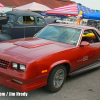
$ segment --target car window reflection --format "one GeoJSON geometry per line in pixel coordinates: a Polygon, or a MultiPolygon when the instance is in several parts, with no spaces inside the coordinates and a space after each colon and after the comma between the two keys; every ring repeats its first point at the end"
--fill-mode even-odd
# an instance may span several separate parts
{"type": "Polygon", "coordinates": [[[70,44],[77,45],[77,43],[79,39],[79,37],[81,33],[81,29],[69,27],[66,27],[58,26],[49,25],[47,26],[35,35],[35,37],[40,38],[51,40],[64,43],[70,44]]]}

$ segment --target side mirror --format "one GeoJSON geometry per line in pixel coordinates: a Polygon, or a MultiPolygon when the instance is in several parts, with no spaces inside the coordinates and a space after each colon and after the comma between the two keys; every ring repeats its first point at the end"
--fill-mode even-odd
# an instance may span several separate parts
{"type": "Polygon", "coordinates": [[[88,46],[89,46],[89,42],[85,41],[82,41],[80,45],[81,47],[88,46]]]}

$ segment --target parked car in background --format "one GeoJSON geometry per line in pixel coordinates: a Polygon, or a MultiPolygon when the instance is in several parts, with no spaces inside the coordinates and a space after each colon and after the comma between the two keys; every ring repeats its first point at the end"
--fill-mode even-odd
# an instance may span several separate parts
{"type": "Polygon", "coordinates": [[[66,79],[66,76],[71,75],[79,74],[80,73],[100,66],[100,33],[97,29],[93,27],[64,24],[49,24],[35,35],[34,37],[20,39],[16,39],[2,42],[0,44],[0,84],[1,84],[19,91],[23,92],[28,91],[44,86],[51,92],[55,92],[59,91],[62,87],[66,79]]]}
{"type": "Polygon", "coordinates": [[[98,20],[88,20],[87,22],[87,26],[91,26],[96,28],[100,30],[100,21],[98,20]]]}
{"type": "MultiPolygon", "coordinates": [[[[7,24],[2,23],[4,24],[0,23],[0,41],[4,41],[12,39],[22,38],[27,37],[31,37],[41,29],[45,26],[47,25],[47,24],[44,18],[39,14],[34,12],[20,11],[10,11],[6,13],[5,12],[4,16],[8,16],[9,18],[9,20],[5,23],[7,24]]],[[[1,18],[0,20],[1,22],[1,18]]]]}
{"type": "Polygon", "coordinates": [[[49,18],[51,17],[47,17],[45,18],[44,18],[47,23],[50,24],[57,23],[61,23],[57,21],[61,18],[51,18],[53,17],[49,18]]]}

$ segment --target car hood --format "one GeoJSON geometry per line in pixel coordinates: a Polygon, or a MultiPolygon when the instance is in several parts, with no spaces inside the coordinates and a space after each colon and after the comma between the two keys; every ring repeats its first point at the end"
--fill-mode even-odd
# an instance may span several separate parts
{"type": "Polygon", "coordinates": [[[0,59],[2,59],[3,58],[8,60],[17,59],[21,60],[26,61],[36,60],[38,58],[49,55],[55,53],[59,52],[66,49],[69,49],[76,46],[72,45],[61,43],[48,40],[36,38],[30,37],[32,38],[21,39],[11,40],[4,42],[0,43],[0,59]]]}

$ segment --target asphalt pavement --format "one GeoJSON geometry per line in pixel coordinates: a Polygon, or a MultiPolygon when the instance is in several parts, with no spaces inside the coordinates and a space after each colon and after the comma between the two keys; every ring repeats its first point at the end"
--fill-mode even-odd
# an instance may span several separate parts
{"type": "Polygon", "coordinates": [[[66,80],[64,85],[60,91],[55,93],[50,93],[43,88],[43,87],[38,89],[27,92],[26,91],[23,95],[21,92],[15,90],[2,85],[0,85],[0,100],[100,100],[100,68],[96,68],[96,69],[74,76],[70,77],[69,76],[66,80]]]}

